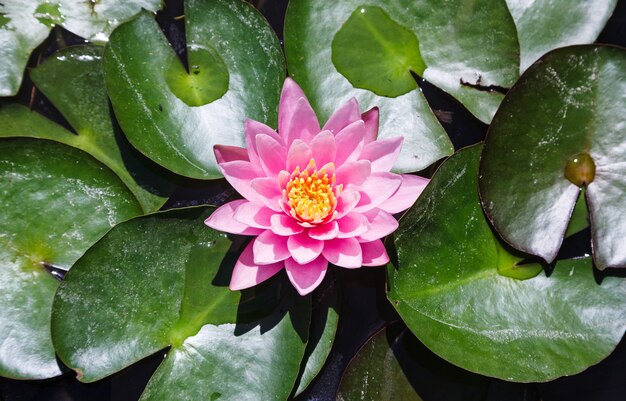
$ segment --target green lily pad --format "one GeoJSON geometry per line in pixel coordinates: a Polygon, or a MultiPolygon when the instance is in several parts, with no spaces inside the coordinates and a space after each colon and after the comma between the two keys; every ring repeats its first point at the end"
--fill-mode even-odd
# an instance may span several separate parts
{"type": "Polygon", "coordinates": [[[294,396],[301,394],[307,388],[322,369],[331,351],[335,338],[339,322],[340,294],[340,289],[335,275],[330,272],[326,277],[322,287],[314,293],[311,326],[309,332],[309,339],[300,370],[300,374],[296,382],[294,396]]]}
{"type": "Polygon", "coordinates": [[[83,1],[69,0],[5,0],[0,3],[0,71],[0,96],[11,96],[16,94],[21,84],[24,69],[32,51],[46,39],[52,26],[59,25],[78,35],[96,43],[105,43],[108,39],[109,34],[120,24],[140,12],[142,8],[152,11],[157,11],[161,6],[161,0],[129,0],[122,2],[83,1]]]}
{"type": "Polygon", "coordinates": [[[51,266],[68,270],[84,251],[116,223],[142,213],[140,207],[126,186],[109,170],[84,152],[55,142],[22,138],[0,140],[0,206],[3,211],[0,218],[0,302],[0,376],[21,379],[45,379],[61,374],[61,369],[56,359],[50,336],[50,317],[52,301],[58,282],[46,269],[51,266]]]}
{"type": "Polygon", "coordinates": [[[208,228],[202,223],[213,209],[190,208],[143,216],[118,225],[88,251],[75,265],[59,288],[53,305],[52,334],[55,347],[61,360],[79,373],[79,381],[90,382],[106,377],[161,349],[170,346],[167,356],[154,374],[142,396],[141,400],[206,399],[286,399],[291,391],[305,350],[311,307],[310,298],[298,296],[282,275],[267,284],[244,293],[230,291],[227,286],[238,252],[226,235],[208,228]]]}
{"type": "Polygon", "coordinates": [[[585,194],[590,217],[594,261],[597,268],[626,267],[626,249],[623,244],[626,233],[626,149],[622,146],[626,121],[626,51],[620,48],[588,45],[558,49],[545,56],[528,70],[507,96],[488,133],[481,161],[480,193],[486,213],[496,229],[505,240],[517,249],[539,256],[550,262],[556,257],[582,185],[587,188],[585,194]]]}
{"type": "Polygon", "coordinates": [[[385,401],[399,400],[406,401],[423,401],[417,393],[398,360],[396,353],[403,351],[406,334],[402,331],[398,336],[385,328],[372,337],[360,350],[347,367],[340,384],[337,396],[337,401],[365,400],[370,401],[378,400],[385,401]]]}
{"type": "Polygon", "coordinates": [[[546,381],[562,376],[575,374],[600,361],[611,353],[626,331],[626,279],[606,276],[599,285],[596,281],[590,258],[558,261],[549,277],[542,273],[533,278],[519,280],[498,274],[499,264],[513,256],[499,249],[498,241],[483,214],[476,185],[480,147],[474,146],[459,152],[443,163],[416,203],[401,220],[394,241],[397,252],[397,266],[388,267],[389,290],[388,297],[411,330],[427,347],[448,361],[470,371],[506,380],[523,382],[546,381]]]}
{"type": "Polygon", "coordinates": [[[185,4],[185,24],[191,76],[196,72],[203,79],[185,78],[186,72],[155,21],[146,13],[118,28],[113,34],[105,52],[105,73],[108,91],[118,120],[130,142],[140,151],[159,164],[181,175],[199,179],[210,179],[222,177],[212,152],[215,144],[245,146],[244,133],[244,119],[249,118],[275,126],[278,101],[285,73],[282,52],[276,35],[261,15],[248,4],[241,1],[215,0],[211,1],[187,0],[185,4]],[[211,71],[219,71],[220,81],[204,81],[211,71]],[[229,89],[217,100],[203,104],[220,94],[225,86],[229,89]],[[218,66],[222,61],[227,71],[218,66]],[[196,82],[204,82],[199,89],[196,82]]]}
{"type": "Polygon", "coordinates": [[[527,68],[544,54],[554,49],[571,45],[593,43],[600,33],[613,12],[618,0],[595,0],[582,2],[543,0],[530,2],[525,0],[505,0],[508,6],[517,28],[520,50],[520,72],[524,72],[527,68]]]}
{"type": "MultiPolygon", "coordinates": [[[[490,122],[503,97],[500,92],[512,86],[519,76],[519,47],[514,23],[504,0],[451,1],[423,0],[418,1],[404,0],[393,2],[378,0],[365,3],[361,0],[338,1],[324,0],[294,0],[289,3],[285,25],[285,47],[290,73],[311,99],[315,110],[324,118],[343,101],[355,95],[366,106],[380,105],[383,115],[383,134],[392,136],[402,131],[410,143],[424,141],[439,145],[428,150],[440,157],[446,148],[430,111],[419,90],[415,90],[404,96],[391,99],[377,96],[370,92],[355,89],[349,81],[354,81],[346,59],[351,57],[353,69],[374,70],[380,66],[379,76],[385,78],[405,63],[391,63],[396,57],[385,60],[383,54],[375,54],[372,50],[379,45],[392,42],[412,54],[413,70],[457,99],[483,122],[490,122]],[[361,9],[381,9],[388,18],[368,18],[367,14],[358,20],[377,26],[377,32],[388,32],[381,38],[370,30],[363,32],[353,21],[361,9]],[[408,110],[419,112],[420,121],[406,121],[408,110]],[[409,29],[415,38],[391,33],[409,29]],[[416,64],[419,53],[426,67],[416,64]],[[419,49],[413,47],[419,42],[419,49]]],[[[400,92],[393,88],[400,83],[380,79],[378,83],[385,91],[376,88],[376,92],[395,97],[400,92]]],[[[433,158],[418,146],[419,153],[412,148],[405,155],[407,164],[414,153],[424,160],[433,158]]],[[[396,54],[395,50],[386,50],[385,55],[396,54]]],[[[402,75],[403,83],[409,75],[402,75]]]]}
{"type": "Polygon", "coordinates": [[[101,60],[102,48],[88,45],[65,48],[57,52],[42,64],[31,71],[31,77],[37,86],[52,102],[76,131],[76,135],[20,105],[11,104],[0,106],[0,137],[25,136],[55,140],[83,150],[90,154],[113,170],[131,190],[146,213],[158,210],[173,192],[174,184],[149,161],[140,155],[122,138],[114,132],[108,100],[105,88],[101,60]]]}

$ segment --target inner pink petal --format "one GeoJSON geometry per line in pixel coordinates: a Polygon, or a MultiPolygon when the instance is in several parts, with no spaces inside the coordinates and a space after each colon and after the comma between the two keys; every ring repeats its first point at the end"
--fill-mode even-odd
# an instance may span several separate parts
{"type": "Polygon", "coordinates": [[[335,165],[339,166],[344,163],[357,160],[360,155],[364,145],[364,124],[362,120],[355,121],[357,122],[352,123],[335,135],[336,147],[335,165]]]}
{"type": "Polygon", "coordinates": [[[328,130],[334,134],[336,134],[351,123],[361,119],[360,110],[357,100],[353,97],[345,103],[332,114],[322,129],[324,130],[328,130]]]}
{"type": "Polygon", "coordinates": [[[269,229],[271,225],[270,219],[276,212],[260,204],[246,201],[237,207],[234,214],[234,219],[241,223],[249,225],[253,227],[265,229],[269,229]]]}
{"type": "Polygon", "coordinates": [[[393,195],[378,206],[381,209],[393,214],[401,212],[411,207],[423,191],[430,180],[419,176],[408,174],[401,174],[402,182],[399,188],[393,195]]]}
{"type": "Polygon", "coordinates": [[[260,164],[258,153],[256,146],[256,136],[262,134],[267,135],[275,139],[281,144],[282,141],[278,134],[271,128],[264,124],[254,120],[246,119],[244,122],[244,127],[246,146],[250,160],[253,164],[258,165],[260,164]]]}
{"type": "Polygon", "coordinates": [[[291,256],[287,244],[287,237],[275,235],[271,230],[266,230],[253,240],[254,263],[260,265],[266,265],[281,261],[291,256]]]}
{"type": "Polygon", "coordinates": [[[276,213],[271,218],[271,228],[274,233],[278,235],[285,236],[289,236],[303,232],[304,228],[297,223],[294,218],[281,213],[276,213]]]}
{"type": "Polygon", "coordinates": [[[328,262],[325,258],[321,256],[307,264],[300,264],[291,258],[286,260],[285,261],[285,268],[288,276],[293,286],[295,287],[299,294],[303,296],[308,294],[318,287],[321,282],[322,282],[327,270],[328,262]]]}
{"type": "Polygon", "coordinates": [[[279,128],[279,133],[289,146],[295,139],[300,139],[308,143],[312,140],[315,135],[320,132],[319,124],[316,116],[307,99],[305,98],[300,98],[296,103],[292,113],[290,119],[286,120],[283,129],[285,129],[282,133],[279,128]]]}
{"type": "Polygon", "coordinates": [[[312,152],[308,144],[297,138],[291,145],[287,157],[287,171],[290,172],[294,171],[298,166],[302,172],[307,167],[310,161],[313,157],[312,152]]]}
{"type": "Polygon", "coordinates": [[[317,165],[320,166],[324,165],[328,163],[334,163],[336,154],[336,149],[335,138],[333,134],[329,131],[323,131],[314,137],[316,138],[311,141],[310,146],[312,153],[317,165]]]}
{"type": "Polygon", "coordinates": [[[338,238],[344,238],[355,237],[363,234],[368,231],[369,227],[369,223],[366,217],[359,213],[352,212],[347,214],[343,217],[337,221],[338,225],[338,238]]]}
{"type": "Polygon", "coordinates": [[[360,243],[354,238],[335,238],[324,243],[324,247],[322,251],[323,256],[331,263],[335,264],[335,265],[347,268],[359,268],[362,264],[362,253],[360,243]]]}
{"type": "Polygon", "coordinates": [[[360,244],[362,249],[363,259],[363,266],[381,266],[389,263],[389,257],[385,249],[383,242],[379,239],[371,242],[365,242],[360,244]]]}
{"type": "Polygon", "coordinates": [[[260,266],[254,262],[253,249],[253,242],[251,241],[241,254],[233,270],[229,287],[233,291],[249,288],[258,284],[268,279],[281,270],[284,266],[284,262],[279,262],[260,266]]]}
{"type": "Polygon", "coordinates": [[[219,164],[219,168],[226,179],[237,192],[250,201],[255,201],[260,202],[260,198],[256,191],[251,186],[251,181],[254,179],[265,176],[263,171],[249,162],[240,160],[219,164]]]}
{"type": "Polygon", "coordinates": [[[387,172],[392,169],[400,153],[403,141],[403,137],[396,137],[394,138],[388,138],[368,143],[364,148],[360,156],[360,159],[370,161],[372,165],[372,172],[387,172]]]}
{"type": "Polygon", "coordinates": [[[312,238],[319,240],[329,240],[337,237],[339,231],[337,222],[333,220],[327,223],[314,226],[308,230],[308,235],[312,238]]]}
{"type": "Polygon", "coordinates": [[[357,161],[353,161],[343,164],[335,170],[337,184],[343,184],[345,188],[349,184],[357,186],[362,185],[370,175],[371,171],[371,166],[369,161],[365,160],[361,160],[357,161]]]}
{"type": "Polygon", "coordinates": [[[337,195],[336,220],[342,217],[354,209],[360,200],[360,193],[356,191],[352,190],[344,190],[338,197],[337,195]]]}
{"type": "Polygon", "coordinates": [[[255,178],[250,182],[250,186],[255,192],[260,203],[275,211],[281,211],[280,202],[282,195],[277,183],[276,179],[272,178],[264,177],[262,178],[255,178]]]}
{"type": "Polygon", "coordinates": [[[288,237],[287,245],[293,259],[300,264],[305,264],[311,262],[320,255],[324,246],[324,241],[317,240],[312,238],[306,233],[300,233],[288,237]]]}
{"type": "Polygon", "coordinates": [[[362,114],[361,118],[364,122],[364,140],[366,144],[376,140],[378,135],[379,127],[379,108],[375,107],[362,114]]]}
{"type": "Polygon", "coordinates": [[[286,148],[282,145],[275,138],[262,134],[261,134],[256,136],[256,145],[260,161],[260,164],[265,172],[269,176],[276,177],[280,172],[285,169],[286,164],[287,152],[286,148]]]}
{"type": "Polygon", "coordinates": [[[252,227],[248,224],[240,222],[233,217],[237,208],[244,204],[251,203],[246,200],[236,200],[231,202],[230,202],[223,205],[213,212],[205,221],[206,225],[216,230],[241,235],[256,235],[261,234],[264,230],[258,228],[252,227]]]}

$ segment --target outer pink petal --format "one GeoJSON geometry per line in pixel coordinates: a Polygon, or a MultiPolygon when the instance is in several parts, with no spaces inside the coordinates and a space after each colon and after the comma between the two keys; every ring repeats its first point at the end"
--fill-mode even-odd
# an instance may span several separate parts
{"type": "Polygon", "coordinates": [[[361,247],[363,256],[363,266],[381,266],[389,263],[389,257],[387,253],[383,244],[382,240],[374,240],[376,241],[361,243],[361,247]]]}
{"type": "Polygon", "coordinates": [[[359,213],[352,212],[347,214],[343,217],[337,221],[338,225],[338,238],[346,238],[359,236],[367,232],[370,228],[369,222],[365,216],[359,213]]]}
{"type": "Polygon", "coordinates": [[[361,197],[359,203],[354,209],[354,211],[363,212],[373,209],[391,197],[398,189],[403,181],[401,175],[385,172],[378,172],[376,173],[372,173],[368,178],[359,188],[361,197]]]}
{"type": "Polygon", "coordinates": [[[267,135],[275,139],[282,144],[282,140],[276,132],[271,128],[264,124],[254,120],[246,119],[244,122],[244,127],[246,146],[250,161],[256,165],[260,165],[260,162],[256,145],[256,136],[262,134],[267,135]]]}
{"type": "Polygon", "coordinates": [[[389,198],[380,204],[378,208],[392,214],[398,213],[411,207],[430,181],[430,180],[419,176],[407,174],[402,174],[401,176],[403,180],[397,191],[389,198]]]}
{"type": "Polygon", "coordinates": [[[272,264],[264,265],[260,266],[254,263],[253,250],[253,242],[250,242],[243,251],[235,265],[232,275],[229,288],[234,291],[248,288],[258,284],[266,280],[274,275],[284,267],[284,262],[279,262],[272,264]]]}
{"type": "Polygon", "coordinates": [[[351,190],[346,190],[340,194],[337,198],[337,205],[336,209],[337,215],[336,220],[342,217],[354,209],[360,200],[360,192],[351,190]]]}
{"type": "Polygon", "coordinates": [[[376,106],[362,114],[361,118],[364,122],[365,126],[364,135],[364,140],[366,144],[376,140],[378,135],[379,127],[379,110],[376,106]]]}
{"type": "Polygon", "coordinates": [[[300,167],[300,172],[307,168],[308,165],[313,156],[312,152],[308,144],[303,141],[297,138],[291,145],[288,153],[287,158],[286,168],[288,172],[294,171],[296,167],[300,167]]]}
{"type": "Polygon", "coordinates": [[[250,186],[256,194],[258,201],[274,211],[281,211],[280,202],[282,195],[277,183],[276,179],[264,177],[262,178],[256,178],[250,181],[250,186]]]}
{"type": "Polygon", "coordinates": [[[252,227],[263,229],[269,229],[271,226],[270,219],[276,212],[260,204],[252,202],[244,202],[236,208],[234,215],[234,219],[243,224],[246,224],[252,227]]]}
{"type": "Polygon", "coordinates": [[[335,264],[335,265],[347,268],[358,268],[362,266],[362,253],[360,243],[354,238],[336,238],[332,240],[325,241],[323,250],[322,251],[323,256],[331,263],[335,264]]]}
{"type": "Polygon", "coordinates": [[[252,227],[250,225],[237,221],[234,217],[235,210],[241,205],[249,202],[245,200],[236,200],[225,204],[213,212],[205,221],[206,225],[216,230],[241,235],[260,235],[264,230],[252,227]]]}
{"type": "Polygon", "coordinates": [[[259,197],[250,184],[252,180],[266,175],[261,170],[249,162],[240,160],[233,161],[219,164],[219,168],[226,179],[233,187],[237,192],[250,201],[260,201],[259,197]]]}
{"type": "Polygon", "coordinates": [[[335,165],[340,166],[344,163],[357,160],[364,146],[364,125],[363,121],[359,120],[353,123],[352,123],[335,135],[336,148],[335,165]]]}
{"type": "Polygon", "coordinates": [[[371,142],[366,145],[365,146],[360,156],[360,159],[364,160],[368,160],[372,163],[372,172],[387,172],[392,169],[400,153],[403,141],[403,137],[395,137],[371,142]]]}
{"type": "Polygon", "coordinates": [[[286,138],[287,129],[295,109],[297,103],[300,98],[306,98],[306,96],[297,83],[291,78],[287,77],[284,81],[279,102],[278,125],[278,131],[281,138],[286,138]]]}
{"type": "Polygon", "coordinates": [[[287,237],[279,236],[275,234],[270,230],[266,230],[253,240],[254,263],[260,265],[266,265],[282,261],[291,256],[287,246],[287,237]]]}
{"type": "Polygon", "coordinates": [[[238,160],[249,161],[248,153],[246,149],[240,147],[223,145],[214,145],[214,153],[218,164],[220,164],[238,160]]]}
{"type": "Polygon", "coordinates": [[[300,139],[308,143],[309,143],[316,134],[320,132],[319,124],[316,116],[308,101],[305,97],[303,97],[297,100],[290,116],[286,116],[282,121],[284,126],[279,126],[279,133],[285,141],[288,146],[296,139],[300,139]]]}
{"type": "Polygon", "coordinates": [[[369,242],[383,237],[395,231],[398,227],[398,221],[390,214],[380,209],[374,209],[374,210],[364,213],[370,224],[370,229],[359,237],[359,242],[369,242]]]}
{"type": "Polygon", "coordinates": [[[337,237],[339,231],[338,227],[338,223],[335,221],[330,221],[330,222],[323,224],[318,225],[309,229],[307,234],[312,238],[319,240],[329,240],[337,237]]]}
{"type": "Polygon", "coordinates": [[[324,246],[324,241],[317,240],[312,238],[306,233],[300,233],[288,237],[287,245],[293,259],[300,264],[305,264],[311,262],[320,255],[324,246]]]}
{"type": "Polygon", "coordinates": [[[287,149],[274,138],[263,134],[261,134],[256,136],[256,145],[260,162],[260,164],[267,175],[275,178],[281,171],[285,169],[287,156],[287,149]]]}
{"type": "Polygon", "coordinates": [[[328,120],[322,129],[331,131],[334,134],[336,134],[351,123],[361,119],[360,110],[357,100],[353,97],[334,112],[328,120]]]}
{"type": "Polygon", "coordinates": [[[285,268],[288,276],[291,282],[301,296],[306,295],[313,291],[322,282],[327,270],[328,262],[324,257],[319,257],[312,262],[305,264],[299,264],[292,259],[287,259],[285,262],[285,268]]]}
{"type": "Polygon", "coordinates": [[[343,184],[345,187],[350,184],[357,186],[361,186],[367,179],[370,175],[371,171],[371,165],[369,161],[365,160],[361,160],[357,161],[353,161],[343,164],[335,171],[337,184],[343,184]]]}
{"type": "Polygon", "coordinates": [[[289,236],[303,232],[304,228],[301,226],[290,216],[285,215],[281,213],[276,213],[271,218],[271,228],[274,233],[278,235],[285,236],[289,236]]]}
{"type": "Polygon", "coordinates": [[[336,151],[335,136],[329,131],[323,131],[314,137],[316,138],[311,141],[310,146],[313,156],[318,166],[322,166],[328,163],[335,161],[336,151]]]}

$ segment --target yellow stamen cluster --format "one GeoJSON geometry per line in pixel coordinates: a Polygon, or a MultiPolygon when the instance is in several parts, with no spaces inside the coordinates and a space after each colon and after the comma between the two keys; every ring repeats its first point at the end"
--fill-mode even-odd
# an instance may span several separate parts
{"type": "Polygon", "coordinates": [[[329,177],[325,167],[318,171],[315,166],[315,162],[312,158],[306,170],[301,172],[298,166],[291,175],[291,179],[283,190],[283,194],[287,201],[291,209],[292,216],[304,222],[311,223],[320,223],[334,211],[336,206],[336,198],[333,189],[336,178],[334,173],[329,177]]]}

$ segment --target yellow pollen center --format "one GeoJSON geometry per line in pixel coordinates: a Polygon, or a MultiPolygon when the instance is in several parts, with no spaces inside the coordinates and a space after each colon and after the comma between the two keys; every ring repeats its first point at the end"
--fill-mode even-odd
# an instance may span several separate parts
{"type": "MultiPolygon", "coordinates": [[[[311,223],[320,223],[334,211],[336,207],[336,198],[333,188],[336,180],[334,172],[330,177],[324,167],[318,171],[315,166],[315,162],[311,158],[308,168],[301,172],[298,166],[291,175],[290,180],[282,191],[291,209],[292,216],[304,222],[311,223]]],[[[342,188],[336,188],[339,192],[342,188]]]]}

